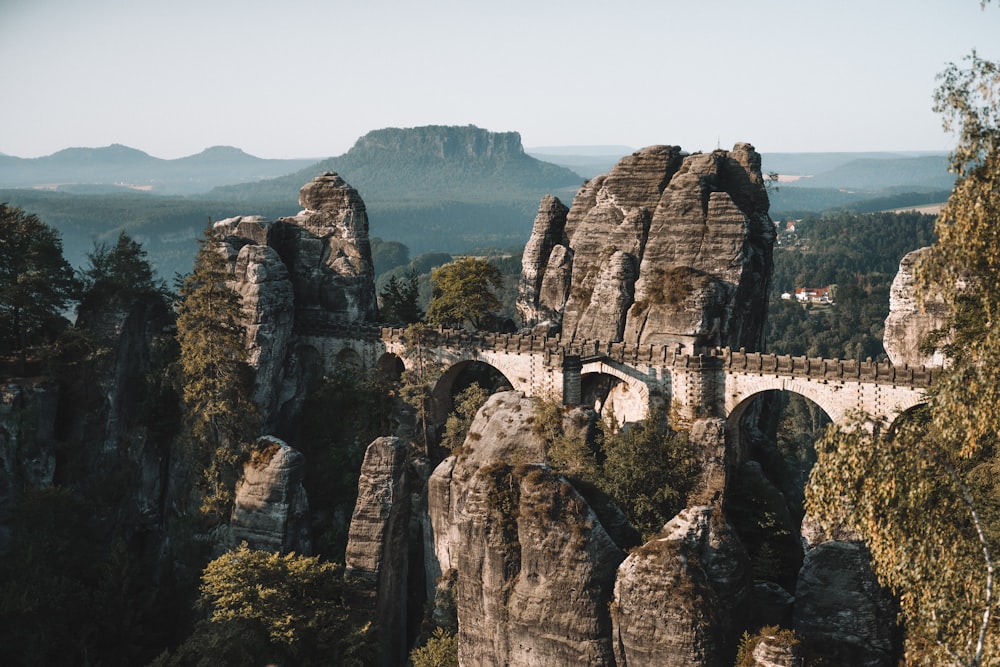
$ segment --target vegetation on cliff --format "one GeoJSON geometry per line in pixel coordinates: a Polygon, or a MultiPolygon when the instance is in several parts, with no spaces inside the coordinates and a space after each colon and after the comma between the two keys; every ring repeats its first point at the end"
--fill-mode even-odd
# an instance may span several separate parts
{"type": "Polygon", "coordinates": [[[220,253],[208,227],[196,259],[195,270],[183,282],[179,289],[181,300],[178,307],[177,326],[183,399],[187,408],[188,424],[194,442],[192,450],[201,472],[204,495],[203,510],[225,518],[229,515],[240,461],[246,444],[257,436],[258,421],[251,397],[253,374],[245,359],[245,336],[239,296],[227,283],[229,276],[226,260],[220,253]]]}
{"type": "Polygon", "coordinates": [[[995,555],[1000,552],[1000,485],[997,480],[1000,421],[1000,329],[997,325],[1000,303],[996,277],[1000,272],[1000,248],[995,231],[1000,202],[1000,66],[971,55],[968,69],[948,67],[936,96],[936,110],[945,114],[946,127],[959,130],[960,144],[952,159],[959,180],[937,223],[938,241],[918,270],[924,281],[942,286],[954,303],[952,362],[929,392],[929,404],[888,433],[860,429],[832,432],[818,447],[820,456],[810,482],[809,508],[829,522],[845,521],[865,536],[879,578],[899,593],[907,633],[906,658],[914,664],[976,666],[998,664],[1000,633],[996,622],[995,555]]]}

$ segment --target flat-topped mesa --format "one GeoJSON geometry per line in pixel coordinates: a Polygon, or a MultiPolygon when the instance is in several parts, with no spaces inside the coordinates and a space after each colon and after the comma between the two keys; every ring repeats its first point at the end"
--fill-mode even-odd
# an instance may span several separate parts
{"type": "Polygon", "coordinates": [[[650,146],[622,159],[609,174],[592,179],[581,188],[568,212],[555,197],[544,198],[523,258],[523,270],[517,306],[527,328],[561,329],[563,338],[582,337],[642,344],[675,344],[690,352],[702,347],[726,346],[755,350],[761,347],[771,274],[775,230],[768,214],[769,203],[760,168],[760,157],[751,145],[742,143],[727,151],[688,155],[675,146],[650,146]]]}

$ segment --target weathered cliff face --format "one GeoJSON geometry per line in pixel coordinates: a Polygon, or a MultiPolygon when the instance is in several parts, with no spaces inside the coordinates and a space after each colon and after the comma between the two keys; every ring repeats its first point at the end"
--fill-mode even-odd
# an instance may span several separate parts
{"type": "Polygon", "coordinates": [[[918,297],[913,273],[915,265],[929,249],[923,248],[907,254],[902,259],[890,290],[889,314],[885,321],[883,344],[887,354],[894,365],[943,365],[946,360],[940,348],[947,343],[947,338],[943,339],[929,355],[919,349],[930,333],[946,327],[951,313],[941,293],[932,293],[918,297]]]}
{"type": "Polygon", "coordinates": [[[737,144],[732,151],[715,151],[710,154],[685,155],[678,147],[652,146],[622,159],[608,175],[593,179],[580,189],[564,219],[559,200],[543,199],[525,254],[517,307],[527,328],[546,322],[561,326],[562,335],[641,343],[671,343],[760,348],[771,274],[774,227],[767,213],[768,201],[760,168],[760,157],[749,144],[737,144]]]}
{"type": "Polygon", "coordinates": [[[147,403],[173,400],[172,391],[160,396],[157,387],[166,362],[162,351],[172,343],[167,327],[172,322],[163,299],[157,295],[122,297],[117,296],[80,305],[76,328],[92,340],[95,352],[87,363],[79,365],[66,379],[60,399],[60,438],[77,454],[72,461],[64,461],[63,477],[82,487],[103,484],[110,472],[132,466],[139,474],[133,489],[135,509],[142,521],[154,522],[160,518],[168,496],[178,490],[168,488],[175,469],[181,464],[170,433],[161,433],[142,425],[139,415],[143,413],[148,424],[153,412],[165,418],[171,411],[169,404],[152,407],[147,403]]]}
{"type": "Polygon", "coordinates": [[[248,360],[256,372],[254,398],[264,418],[264,430],[274,430],[288,406],[300,398],[305,379],[286,369],[299,367],[300,355],[292,336],[296,323],[308,325],[370,321],[378,319],[366,208],[357,191],[330,171],[301,187],[300,203],[305,209],[295,216],[270,221],[259,216],[241,216],[218,221],[212,228],[230,262],[233,288],[240,294],[247,335],[248,360]]]}
{"type": "Polygon", "coordinates": [[[377,310],[374,285],[374,276],[368,232],[369,226],[365,205],[358,192],[335,173],[327,172],[315,178],[300,189],[299,201],[304,210],[296,216],[279,220],[282,232],[276,240],[278,252],[288,268],[295,295],[296,317],[339,322],[370,321],[376,319],[377,310]]]}
{"type": "Polygon", "coordinates": [[[747,598],[750,583],[747,558],[742,546],[716,509],[706,506],[686,508],[667,524],[663,534],[631,553],[618,569],[614,601],[615,657],[619,666],[638,667],[645,665],[664,667],[695,665],[719,666],[731,664],[734,633],[739,626],[738,612],[747,598]]]}
{"type": "Polygon", "coordinates": [[[308,500],[302,484],[305,463],[303,455],[277,438],[268,436],[258,440],[254,447],[256,454],[244,466],[242,479],[237,483],[234,507],[230,523],[229,535],[233,547],[246,540],[250,548],[282,553],[294,552],[309,555],[312,549],[308,521],[308,500]]]}
{"type": "Polygon", "coordinates": [[[410,489],[407,466],[408,443],[396,437],[381,437],[372,442],[366,450],[358,486],[358,497],[350,525],[345,561],[345,577],[354,579],[369,593],[374,602],[375,622],[380,630],[378,641],[378,664],[388,667],[405,663],[407,632],[407,596],[410,508],[410,489]]]}
{"type": "Polygon", "coordinates": [[[459,630],[460,664],[493,665],[612,665],[610,602],[615,569],[625,555],[605,530],[595,513],[571,485],[542,465],[546,445],[532,429],[535,401],[515,392],[494,394],[475,417],[463,455],[446,459],[432,474],[428,484],[428,505],[439,572],[452,573],[456,580],[455,593],[459,630]]]}
{"type": "Polygon", "coordinates": [[[880,587],[870,567],[868,550],[858,542],[827,541],[808,551],[797,583],[794,621],[796,633],[819,648],[822,656],[835,664],[884,667],[894,664],[897,607],[889,593],[880,587]]]}
{"type": "Polygon", "coordinates": [[[516,306],[523,322],[545,329],[561,327],[562,309],[568,294],[572,267],[572,257],[565,231],[566,220],[569,209],[556,197],[549,195],[542,199],[533,225],[533,229],[523,253],[521,275],[516,306]]]}

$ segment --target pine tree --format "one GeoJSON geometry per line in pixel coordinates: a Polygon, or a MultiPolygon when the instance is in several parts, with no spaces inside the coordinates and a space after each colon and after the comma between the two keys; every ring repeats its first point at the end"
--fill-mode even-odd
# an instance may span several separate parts
{"type": "Polygon", "coordinates": [[[379,295],[380,319],[385,323],[397,325],[406,325],[419,322],[423,319],[424,315],[418,304],[418,277],[415,271],[410,271],[405,278],[399,279],[395,276],[391,276],[388,282],[379,295]]]}
{"type": "Polygon", "coordinates": [[[19,353],[22,370],[28,346],[41,342],[46,329],[61,319],[61,312],[76,296],[79,287],[74,277],[72,268],[62,255],[62,243],[57,231],[45,224],[37,216],[0,203],[0,345],[5,345],[19,353]]]}
{"type": "Polygon", "coordinates": [[[246,361],[245,338],[239,295],[228,284],[229,268],[209,227],[200,243],[194,270],[182,283],[177,324],[183,401],[186,405],[189,427],[199,453],[198,460],[204,483],[204,511],[228,517],[240,461],[246,443],[258,434],[259,418],[251,397],[253,374],[246,361]]]}
{"type": "Polygon", "coordinates": [[[87,254],[89,266],[81,273],[83,292],[92,298],[105,299],[122,295],[134,295],[148,293],[165,295],[167,291],[165,283],[156,277],[155,273],[147,258],[147,253],[140,243],[136,241],[123,231],[113,246],[103,243],[95,243],[93,251],[87,254]]]}

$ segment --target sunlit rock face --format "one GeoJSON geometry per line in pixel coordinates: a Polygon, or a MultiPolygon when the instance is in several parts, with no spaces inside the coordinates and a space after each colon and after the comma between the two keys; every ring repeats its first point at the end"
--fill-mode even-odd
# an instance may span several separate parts
{"type": "Polygon", "coordinates": [[[276,247],[288,267],[294,290],[297,317],[306,316],[328,321],[374,321],[377,313],[370,243],[368,235],[369,227],[365,205],[358,192],[335,173],[327,172],[315,178],[300,189],[299,201],[304,210],[294,217],[280,219],[281,235],[276,247]]]}
{"type": "Polygon", "coordinates": [[[312,554],[308,518],[308,501],[302,484],[305,460],[302,454],[276,438],[267,436],[258,440],[255,448],[259,453],[244,465],[243,474],[236,488],[234,507],[230,524],[230,535],[234,546],[246,541],[251,548],[281,553],[295,552],[307,555],[312,554]]]}
{"type": "Polygon", "coordinates": [[[918,295],[913,270],[922,257],[928,252],[930,248],[923,248],[911,252],[903,257],[890,289],[889,314],[886,319],[883,337],[883,344],[887,354],[894,365],[901,366],[905,364],[934,366],[946,363],[941,347],[949,341],[945,337],[931,351],[922,351],[922,346],[930,334],[947,326],[951,311],[940,292],[918,295]]]}
{"type": "Polygon", "coordinates": [[[433,536],[436,571],[454,578],[454,595],[459,632],[459,663],[474,665],[614,665],[610,604],[616,568],[625,555],[601,519],[575,488],[545,465],[545,443],[533,427],[536,401],[516,392],[495,393],[477,414],[462,452],[441,462],[428,482],[428,511],[433,536]]]}
{"type": "Polygon", "coordinates": [[[407,590],[409,549],[407,542],[411,517],[411,492],[407,461],[410,450],[408,442],[396,437],[379,437],[366,448],[358,485],[358,496],[350,524],[345,557],[345,577],[354,580],[373,602],[376,624],[381,630],[376,641],[378,655],[377,664],[389,666],[404,664],[406,655],[407,590]]]}
{"type": "Polygon", "coordinates": [[[730,151],[688,155],[675,146],[651,146],[624,158],[608,174],[594,178],[581,188],[565,216],[557,198],[544,199],[522,260],[523,271],[517,306],[525,327],[532,328],[542,324],[561,329],[562,336],[640,343],[677,343],[681,345],[720,345],[760,349],[766,312],[775,230],[768,214],[769,203],[760,168],[760,157],[750,144],[738,144],[730,151]]]}

